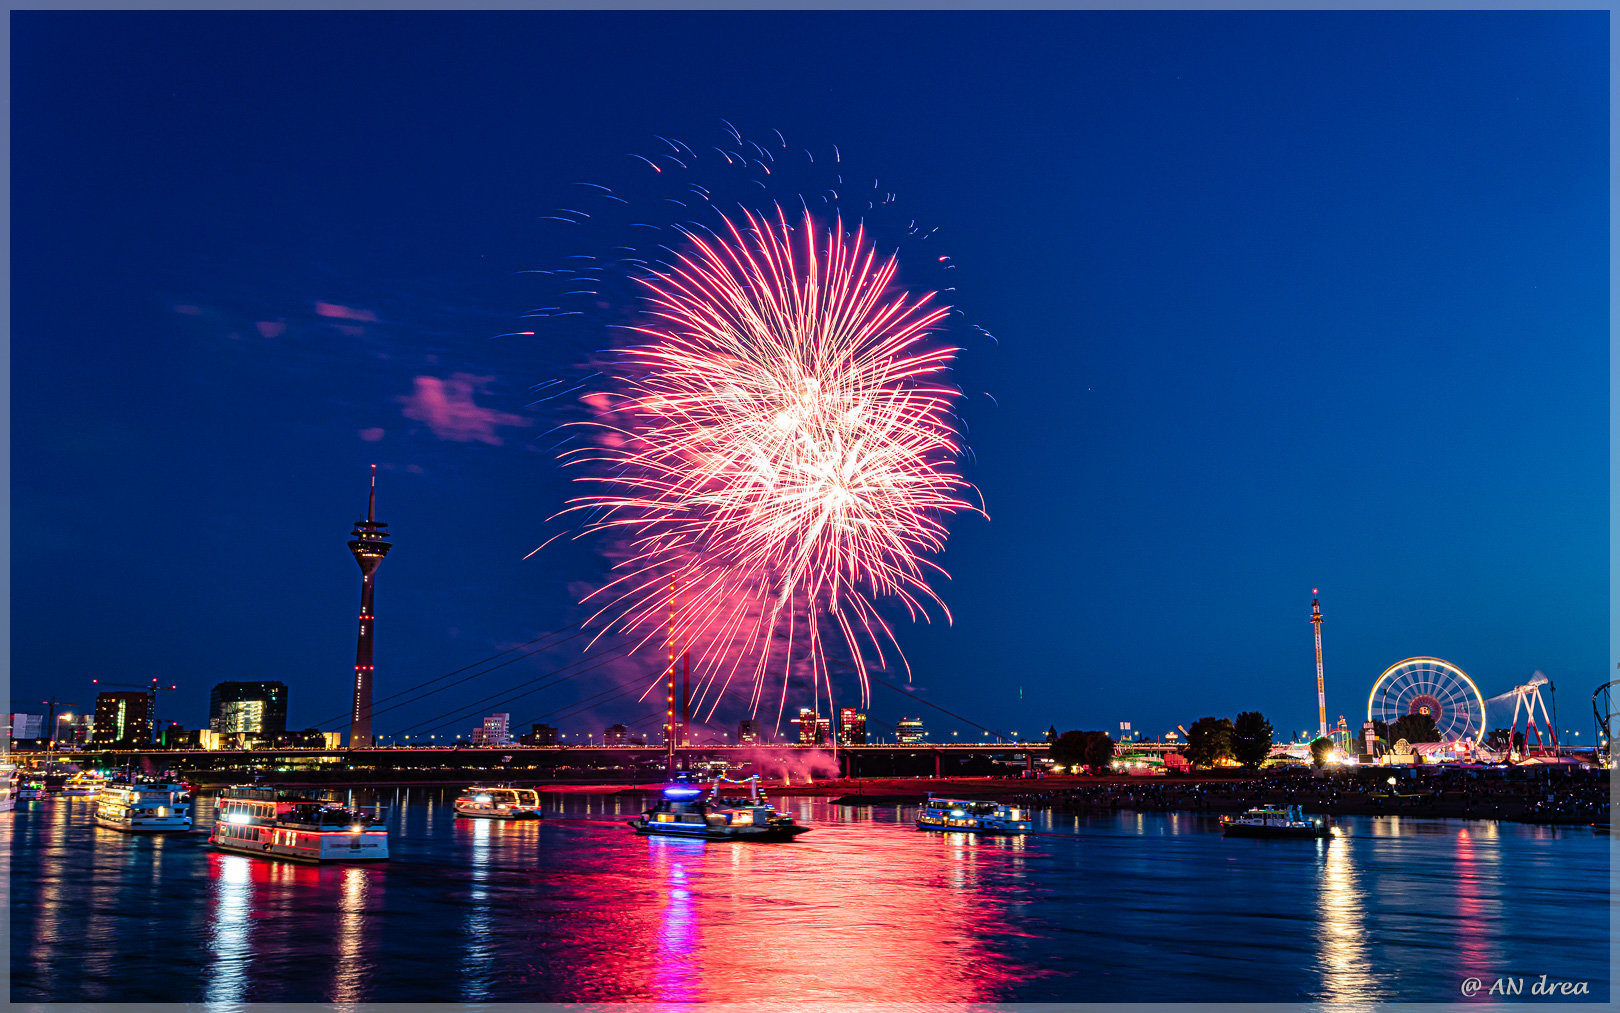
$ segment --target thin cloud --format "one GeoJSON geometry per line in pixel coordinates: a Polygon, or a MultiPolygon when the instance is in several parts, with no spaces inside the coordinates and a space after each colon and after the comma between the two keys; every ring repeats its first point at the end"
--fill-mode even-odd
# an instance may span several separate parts
{"type": "Polygon", "coordinates": [[[445,381],[433,376],[417,376],[414,392],[398,399],[405,405],[403,413],[406,418],[426,424],[439,439],[460,442],[481,442],[500,447],[504,443],[495,431],[499,427],[523,427],[529,424],[528,420],[520,416],[480,406],[474,402],[474,395],[481,392],[495,377],[457,373],[445,381]]]}
{"type": "Polygon", "coordinates": [[[357,309],[337,304],[326,303],[318,300],[315,303],[315,311],[319,316],[331,318],[355,320],[365,322],[377,322],[378,318],[373,311],[362,309],[357,309]]]}

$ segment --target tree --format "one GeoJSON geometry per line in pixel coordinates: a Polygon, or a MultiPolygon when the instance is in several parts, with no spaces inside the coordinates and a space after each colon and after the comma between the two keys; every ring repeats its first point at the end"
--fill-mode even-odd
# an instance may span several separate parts
{"type": "Polygon", "coordinates": [[[1232,754],[1232,740],[1233,724],[1230,719],[1205,717],[1195,721],[1188,730],[1188,740],[1184,755],[1192,766],[1212,767],[1219,758],[1230,758],[1232,754]]]}
{"type": "Polygon", "coordinates": [[[1324,767],[1335,746],[1329,737],[1319,737],[1310,743],[1310,749],[1314,766],[1318,768],[1324,767]]]}
{"type": "Polygon", "coordinates": [[[1107,772],[1115,753],[1115,741],[1103,731],[1084,733],[1088,736],[1085,750],[1084,759],[1094,775],[1107,772]]]}
{"type": "Polygon", "coordinates": [[[1404,738],[1410,743],[1433,742],[1442,741],[1433,715],[1413,713],[1404,715],[1397,719],[1389,729],[1393,742],[1404,738]]]}
{"type": "Polygon", "coordinates": [[[1049,751],[1049,757],[1061,766],[1075,766],[1084,765],[1090,767],[1093,774],[1105,771],[1114,754],[1114,742],[1105,732],[1072,730],[1062,733],[1052,745],[1049,751]]]}
{"type": "Polygon", "coordinates": [[[1260,712],[1240,712],[1233,724],[1232,740],[1232,754],[1237,761],[1251,770],[1256,769],[1269,757],[1273,739],[1273,726],[1260,712]]]}
{"type": "Polygon", "coordinates": [[[1059,735],[1051,745],[1048,755],[1059,766],[1067,767],[1085,763],[1086,733],[1078,730],[1069,730],[1059,735]]]}

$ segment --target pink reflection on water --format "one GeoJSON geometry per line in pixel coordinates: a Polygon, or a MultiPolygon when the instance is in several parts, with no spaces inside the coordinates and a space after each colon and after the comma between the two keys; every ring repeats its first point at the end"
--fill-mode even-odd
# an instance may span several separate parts
{"type": "Polygon", "coordinates": [[[853,827],[823,828],[825,845],[803,838],[786,845],[717,844],[652,838],[645,841],[648,872],[657,891],[656,917],[642,922],[623,941],[623,952],[656,954],[649,972],[650,998],[666,1001],[727,1002],[754,998],[916,1001],[948,996],[957,1001],[990,1001],[1016,976],[1012,964],[985,945],[984,940],[1009,933],[1001,903],[993,900],[982,881],[989,867],[1004,876],[1024,841],[937,834],[916,850],[885,847],[879,836],[915,832],[903,827],[853,827]]]}

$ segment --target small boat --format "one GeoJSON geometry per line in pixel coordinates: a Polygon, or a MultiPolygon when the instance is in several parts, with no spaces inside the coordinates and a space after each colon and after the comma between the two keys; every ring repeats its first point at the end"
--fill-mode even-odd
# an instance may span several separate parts
{"type": "Polygon", "coordinates": [[[216,848],[261,856],[313,862],[382,860],[388,858],[388,831],[379,817],[362,809],[342,806],[331,792],[319,789],[294,789],[259,785],[224,788],[219,794],[214,827],[209,840],[216,848]]]}
{"type": "Polygon", "coordinates": [[[625,822],[638,833],[715,840],[785,841],[810,830],[807,826],[796,823],[791,815],[778,813],[758,792],[757,779],[750,779],[750,796],[745,798],[719,797],[717,785],[708,788],[691,784],[674,784],[663,789],[659,801],[640,816],[625,822]]]}
{"type": "Polygon", "coordinates": [[[466,789],[453,803],[453,807],[458,816],[473,818],[508,819],[539,819],[544,816],[539,792],[533,789],[473,786],[466,789]]]}
{"type": "Polygon", "coordinates": [[[1242,815],[1220,817],[1225,836],[1269,837],[1274,838],[1323,838],[1337,833],[1337,828],[1330,826],[1324,818],[1308,818],[1303,813],[1302,806],[1290,805],[1285,807],[1265,806],[1252,808],[1242,815]]]}
{"type": "Polygon", "coordinates": [[[930,795],[916,818],[918,829],[990,834],[1020,834],[1030,831],[1031,825],[1023,810],[993,801],[976,801],[935,798],[930,795]]]}
{"type": "Polygon", "coordinates": [[[14,801],[32,801],[44,799],[47,795],[45,777],[35,771],[21,772],[13,793],[14,801]]]}
{"type": "Polygon", "coordinates": [[[134,784],[114,782],[103,789],[97,797],[96,820],[98,825],[118,830],[141,832],[191,831],[193,824],[193,811],[190,790],[186,785],[171,782],[134,784]]]}
{"type": "Polygon", "coordinates": [[[108,785],[109,779],[93,771],[80,771],[68,777],[57,794],[68,796],[95,796],[108,785]]]}

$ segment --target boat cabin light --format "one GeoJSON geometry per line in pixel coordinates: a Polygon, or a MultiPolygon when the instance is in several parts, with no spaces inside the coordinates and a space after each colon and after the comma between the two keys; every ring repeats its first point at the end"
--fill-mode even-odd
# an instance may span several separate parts
{"type": "Polygon", "coordinates": [[[491,800],[491,796],[487,794],[480,794],[475,797],[475,801],[480,804],[488,804],[491,800]]]}
{"type": "Polygon", "coordinates": [[[695,797],[702,794],[702,789],[698,788],[682,787],[671,787],[663,789],[663,794],[665,798],[674,799],[686,799],[695,797]]]}

